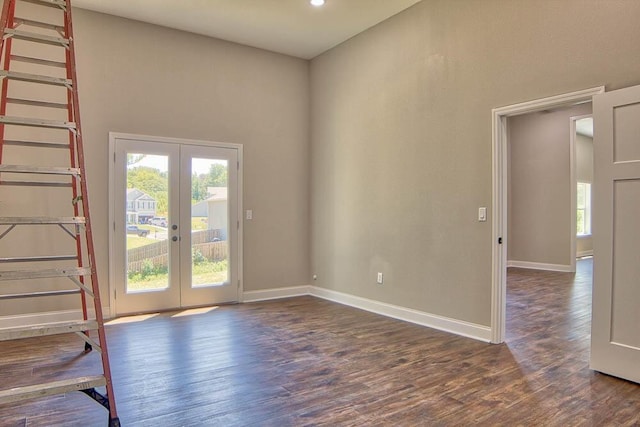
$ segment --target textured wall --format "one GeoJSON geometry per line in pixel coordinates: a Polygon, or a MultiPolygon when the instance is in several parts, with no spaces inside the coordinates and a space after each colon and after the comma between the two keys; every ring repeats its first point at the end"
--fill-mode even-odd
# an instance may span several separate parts
{"type": "MultiPolygon", "coordinates": [[[[117,132],[244,144],[244,207],[253,210],[253,220],[245,223],[244,246],[244,287],[245,291],[308,284],[309,275],[309,62],[303,60],[174,30],[74,8],[74,26],[77,48],[77,64],[86,156],[86,163],[100,283],[103,290],[103,303],[107,306],[108,260],[108,133],[117,132]]],[[[57,299],[50,304],[40,300],[38,306],[13,303],[0,306],[2,314],[66,309],[78,306],[72,299],[57,299]]]]}
{"type": "Polygon", "coordinates": [[[311,61],[312,208],[312,272],[318,274],[317,286],[489,326],[491,302],[491,222],[477,223],[478,206],[491,206],[492,178],[491,108],[606,84],[608,90],[640,84],[640,28],[635,17],[640,16],[640,2],[620,0],[425,0],[311,61]],[[375,284],[375,271],[385,272],[386,282],[382,286],[375,284]]]}

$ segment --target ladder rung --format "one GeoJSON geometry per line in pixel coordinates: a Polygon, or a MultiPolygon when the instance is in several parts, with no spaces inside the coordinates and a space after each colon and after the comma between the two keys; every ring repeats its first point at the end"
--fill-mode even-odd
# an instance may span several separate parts
{"type": "Polygon", "coordinates": [[[17,117],[4,116],[0,116],[0,124],[16,125],[23,126],[28,126],[49,128],[60,129],[66,129],[70,130],[75,131],[76,127],[74,122],[59,121],[40,119],[17,117]]]}
{"type": "Polygon", "coordinates": [[[3,141],[3,145],[10,146],[36,147],[45,148],[54,148],[69,149],[69,143],[48,142],[36,141],[7,140],[3,141]]]}
{"type": "Polygon", "coordinates": [[[14,98],[7,98],[6,101],[8,103],[23,105],[33,106],[40,107],[56,108],[63,109],[68,109],[68,105],[63,103],[58,103],[42,101],[14,98]]]}
{"type": "Polygon", "coordinates": [[[86,221],[84,217],[0,217],[0,225],[22,225],[55,224],[84,224],[86,221]]]}
{"type": "Polygon", "coordinates": [[[76,267],[72,268],[60,268],[56,269],[32,270],[0,271],[0,281],[7,280],[38,279],[41,278],[67,277],[86,276],[91,275],[91,268],[87,267],[76,267]]]}
{"type": "Polygon", "coordinates": [[[6,78],[19,81],[29,82],[53,85],[69,87],[72,85],[71,79],[48,76],[26,73],[12,71],[0,70],[0,78],[6,78]]]}
{"type": "Polygon", "coordinates": [[[8,257],[0,258],[0,263],[9,263],[32,262],[42,262],[59,261],[63,261],[76,260],[78,256],[74,255],[59,255],[55,256],[42,256],[20,257],[8,257]]]}
{"type": "Polygon", "coordinates": [[[65,175],[80,176],[80,168],[54,167],[43,167],[39,166],[19,165],[0,165],[0,172],[36,174],[51,175],[65,175]]]}
{"type": "Polygon", "coordinates": [[[14,22],[18,25],[26,25],[40,28],[49,29],[55,31],[63,31],[64,29],[62,26],[48,23],[29,19],[18,17],[14,17],[14,22]]]}
{"type": "Polygon", "coordinates": [[[39,337],[69,333],[80,332],[98,329],[98,323],[94,320],[80,320],[78,321],[66,322],[42,325],[33,325],[24,327],[20,327],[0,329],[0,341],[6,341],[15,339],[19,339],[35,337],[39,337]]]}
{"type": "Polygon", "coordinates": [[[47,291],[35,292],[31,293],[11,294],[6,294],[0,295],[0,300],[20,299],[41,297],[62,296],[80,294],[80,289],[73,289],[71,290],[47,291]]]}
{"type": "Polygon", "coordinates": [[[72,187],[72,183],[48,182],[26,181],[11,181],[1,180],[0,185],[7,186],[13,186],[34,187],[72,187]]]}
{"type": "Polygon", "coordinates": [[[4,31],[5,35],[13,38],[27,41],[40,43],[44,44],[68,47],[69,43],[69,40],[61,37],[50,36],[37,33],[29,32],[7,28],[4,31]]]}
{"type": "Polygon", "coordinates": [[[51,7],[58,9],[66,10],[66,1],[64,0],[21,0],[28,3],[30,3],[37,4],[42,6],[51,7]]]}
{"type": "Polygon", "coordinates": [[[30,57],[19,55],[11,55],[11,60],[16,61],[35,64],[48,66],[60,68],[66,68],[66,63],[62,62],[43,59],[30,57]]]}
{"type": "Polygon", "coordinates": [[[0,391],[0,404],[12,403],[24,400],[39,398],[75,391],[79,391],[101,387],[106,385],[106,380],[104,376],[92,376],[63,380],[47,383],[9,389],[0,391]]]}

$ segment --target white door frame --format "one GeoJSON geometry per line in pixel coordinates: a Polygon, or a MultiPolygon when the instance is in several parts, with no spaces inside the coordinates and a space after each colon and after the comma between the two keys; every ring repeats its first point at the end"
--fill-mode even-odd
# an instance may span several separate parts
{"type": "Polygon", "coordinates": [[[493,160],[492,183],[493,187],[492,196],[492,210],[493,214],[492,227],[492,284],[491,327],[491,343],[503,343],[505,339],[506,317],[506,288],[507,244],[508,240],[507,231],[507,187],[508,181],[507,168],[508,164],[507,153],[508,142],[507,127],[507,118],[513,116],[565,106],[573,105],[591,101],[593,96],[605,92],[604,86],[592,88],[497,108],[492,110],[492,148],[493,160]]]}
{"type": "Polygon", "coordinates": [[[242,219],[243,205],[243,144],[215,142],[211,141],[164,137],[114,132],[109,132],[109,188],[108,195],[110,204],[108,213],[109,235],[109,270],[108,286],[110,309],[110,313],[113,318],[117,312],[115,286],[114,281],[116,264],[113,260],[114,246],[113,229],[115,222],[115,213],[113,200],[115,196],[114,180],[116,171],[114,166],[116,143],[118,139],[192,145],[223,148],[236,149],[238,154],[238,169],[237,186],[238,190],[237,205],[237,218],[230,218],[230,226],[236,219],[237,227],[237,247],[236,256],[238,269],[237,273],[238,281],[238,302],[242,302],[244,282],[243,277],[243,223],[242,219]]]}

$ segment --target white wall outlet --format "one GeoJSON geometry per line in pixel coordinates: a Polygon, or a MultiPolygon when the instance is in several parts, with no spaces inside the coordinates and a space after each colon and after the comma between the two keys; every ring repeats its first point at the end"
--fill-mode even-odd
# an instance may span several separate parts
{"type": "Polygon", "coordinates": [[[317,276],[318,277],[315,273],[312,277],[314,281],[317,280],[317,276]]]}
{"type": "Polygon", "coordinates": [[[383,274],[382,272],[378,272],[377,275],[377,283],[379,284],[383,284],[383,274]]]}
{"type": "Polygon", "coordinates": [[[246,220],[252,220],[253,214],[252,210],[246,210],[246,220]]]}

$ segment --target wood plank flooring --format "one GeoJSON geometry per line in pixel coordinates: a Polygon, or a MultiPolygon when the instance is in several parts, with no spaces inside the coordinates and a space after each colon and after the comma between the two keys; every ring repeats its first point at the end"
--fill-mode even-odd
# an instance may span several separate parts
{"type": "MultiPolygon", "coordinates": [[[[124,426],[462,426],[474,425],[533,426],[640,426],[640,386],[588,370],[591,290],[591,261],[579,261],[577,275],[510,269],[508,273],[508,341],[502,345],[491,345],[383,317],[319,299],[308,297],[223,307],[180,317],[164,314],[107,326],[119,415],[124,426]]],[[[71,374],[91,374],[99,361],[95,354],[80,355],[81,343],[71,335],[0,343],[0,389],[27,384],[37,379],[60,379],[53,366],[63,364],[71,374]],[[34,370],[26,362],[37,362],[34,370]]],[[[0,405],[0,426],[106,426],[106,412],[79,392],[16,405],[0,405]]]]}

